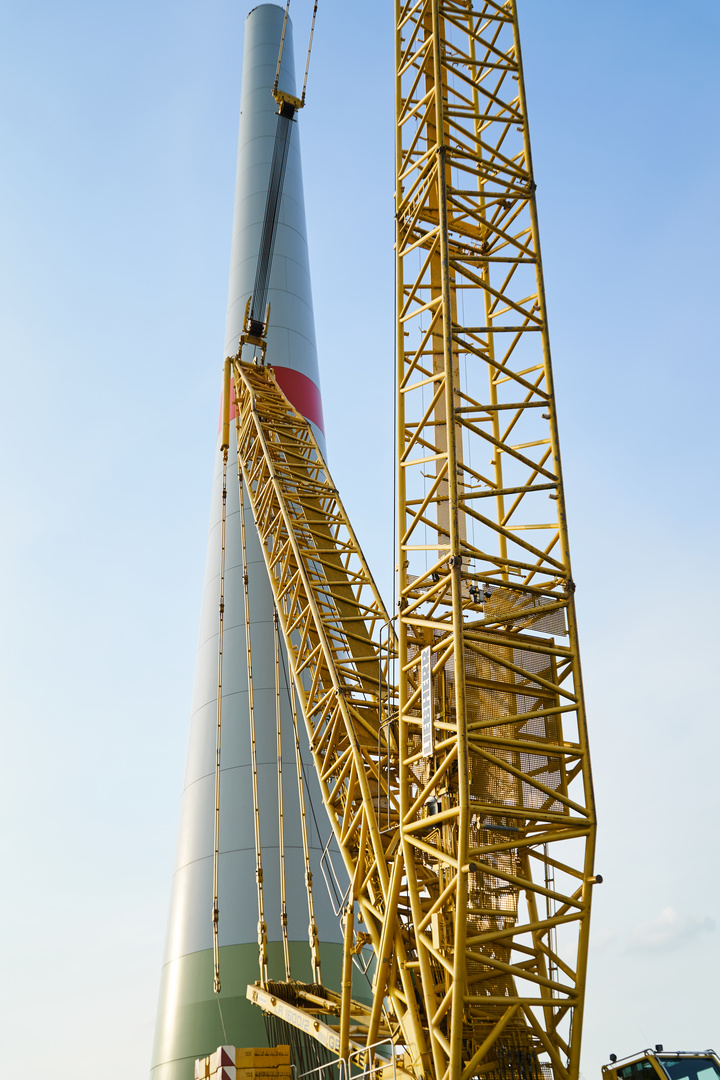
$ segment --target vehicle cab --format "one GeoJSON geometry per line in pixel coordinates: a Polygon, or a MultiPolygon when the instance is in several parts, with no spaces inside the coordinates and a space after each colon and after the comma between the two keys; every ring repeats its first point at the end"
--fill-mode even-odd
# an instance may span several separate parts
{"type": "Polygon", "coordinates": [[[612,1054],[610,1064],[602,1066],[602,1080],[720,1080],[720,1059],[714,1050],[699,1052],[664,1051],[663,1047],[659,1045],[652,1049],[647,1049],[619,1060],[612,1054]]]}

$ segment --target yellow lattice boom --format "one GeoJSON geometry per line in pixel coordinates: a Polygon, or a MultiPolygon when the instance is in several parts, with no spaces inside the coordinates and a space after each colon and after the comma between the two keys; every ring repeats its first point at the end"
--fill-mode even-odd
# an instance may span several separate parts
{"type": "MultiPolygon", "coordinates": [[[[287,401],[268,368],[235,360],[238,460],[242,484],[248,492],[261,543],[326,809],[351,883],[346,910],[346,959],[356,944],[353,914],[356,901],[375,955],[391,953],[400,975],[388,987],[395,1025],[382,1015],[383,994],[375,995],[376,1007],[365,1016],[355,1003],[355,1027],[362,1026],[360,1043],[396,1035],[411,1048],[423,1043],[422,1025],[405,954],[405,936],[391,914],[398,901],[403,866],[399,842],[397,752],[388,733],[396,699],[388,677],[395,650],[388,645],[389,619],[309,424],[287,401]]],[[[350,1039],[348,1003],[345,1028],[337,1047],[346,1058],[350,1039]]],[[[299,1004],[318,1004],[309,999],[299,1004]]]]}
{"type": "MultiPolygon", "coordinates": [[[[451,1080],[578,1077],[593,868],[594,810],[524,87],[515,3],[421,0],[396,5],[396,91],[398,612],[390,621],[311,429],[278,389],[270,367],[233,358],[240,479],[251,504],[328,817],[350,881],[345,907],[344,971],[341,992],[287,983],[295,1016],[336,1016],[337,1025],[316,1022],[314,1037],[344,1058],[383,1039],[394,1042],[409,1076],[451,1080]],[[365,946],[374,951],[373,1006],[367,1009],[351,999],[350,959],[365,946]]],[[[248,994],[268,1012],[278,1003],[261,980],[248,994]]]]}
{"type": "Polygon", "coordinates": [[[397,126],[396,167],[399,472],[400,674],[400,812],[414,939],[436,1076],[534,1075],[540,1054],[558,1077],[577,1076],[592,877],[594,817],[534,190],[515,3],[428,2],[396,4],[397,126]],[[431,672],[434,745],[429,757],[422,746],[421,659],[424,649],[431,672]]]}

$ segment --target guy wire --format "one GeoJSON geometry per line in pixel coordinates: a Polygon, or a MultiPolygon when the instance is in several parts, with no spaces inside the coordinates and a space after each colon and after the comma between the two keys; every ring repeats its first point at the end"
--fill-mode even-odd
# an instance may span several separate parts
{"type": "MultiPolygon", "coordinates": [[[[302,772],[318,841],[322,851],[324,847],[315,812],[310,787],[305,769],[305,764],[300,757],[302,772]]],[[[292,701],[290,697],[290,685],[283,650],[280,654],[286,681],[286,689],[292,709],[292,701]]],[[[334,897],[328,883],[328,891],[331,895],[331,899],[336,906],[340,904],[342,900],[340,893],[336,888],[333,882],[334,897]]]]}

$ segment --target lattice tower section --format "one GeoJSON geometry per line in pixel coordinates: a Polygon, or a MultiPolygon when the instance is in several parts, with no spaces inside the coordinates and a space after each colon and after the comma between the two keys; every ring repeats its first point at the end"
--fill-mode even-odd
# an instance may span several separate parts
{"type": "MultiPolygon", "coordinates": [[[[377,958],[374,1003],[368,1011],[348,998],[340,1013],[343,1038],[338,1045],[310,1027],[310,1033],[346,1059],[348,1052],[387,1038],[405,1049],[411,1071],[426,1074],[430,1069],[421,1003],[417,999],[407,949],[413,945],[407,930],[407,904],[402,917],[403,858],[400,846],[396,694],[389,675],[396,653],[388,616],[308,422],[290,405],[275,381],[272,369],[234,360],[239,478],[249,495],[326,810],[350,883],[344,901],[346,924],[345,960],[371,950],[377,958]],[[360,918],[353,926],[355,907],[360,918]]],[[[292,983],[286,989],[298,1007],[321,1011],[317,989],[292,983]]],[[[328,1011],[335,1012],[338,996],[332,994],[328,1011]]]]}
{"type": "Polygon", "coordinates": [[[434,1075],[439,1078],[577,1077],[593,874],[594,813],[531,158],[515,3],[414,0],[396,4],[396,143],[399,612],[399,806],[411,959],[434,1075]]]}

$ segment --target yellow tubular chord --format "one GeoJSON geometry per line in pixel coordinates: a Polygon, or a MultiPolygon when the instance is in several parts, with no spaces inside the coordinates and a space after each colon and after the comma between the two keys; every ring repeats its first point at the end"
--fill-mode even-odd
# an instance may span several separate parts
{"type": "Polygon", "coordinates": [[[340,1034],[339,1056],[341,1060],[347,1060],[349,1049],[350,1017],[351,1005],[353,940],[354,920],[354,907],[351,899],[345,910],[344,917],[344,940],[341,991],[340,1034]]]}
{"type": "Polygon", "coordinates": [[[231,362],[230,358],[226,358],[224,362],[223,373],[222,408],[222,428],[221,449],[224,453],[228,450],[229,446],[230,398],[231,400],[231,362]]]}

